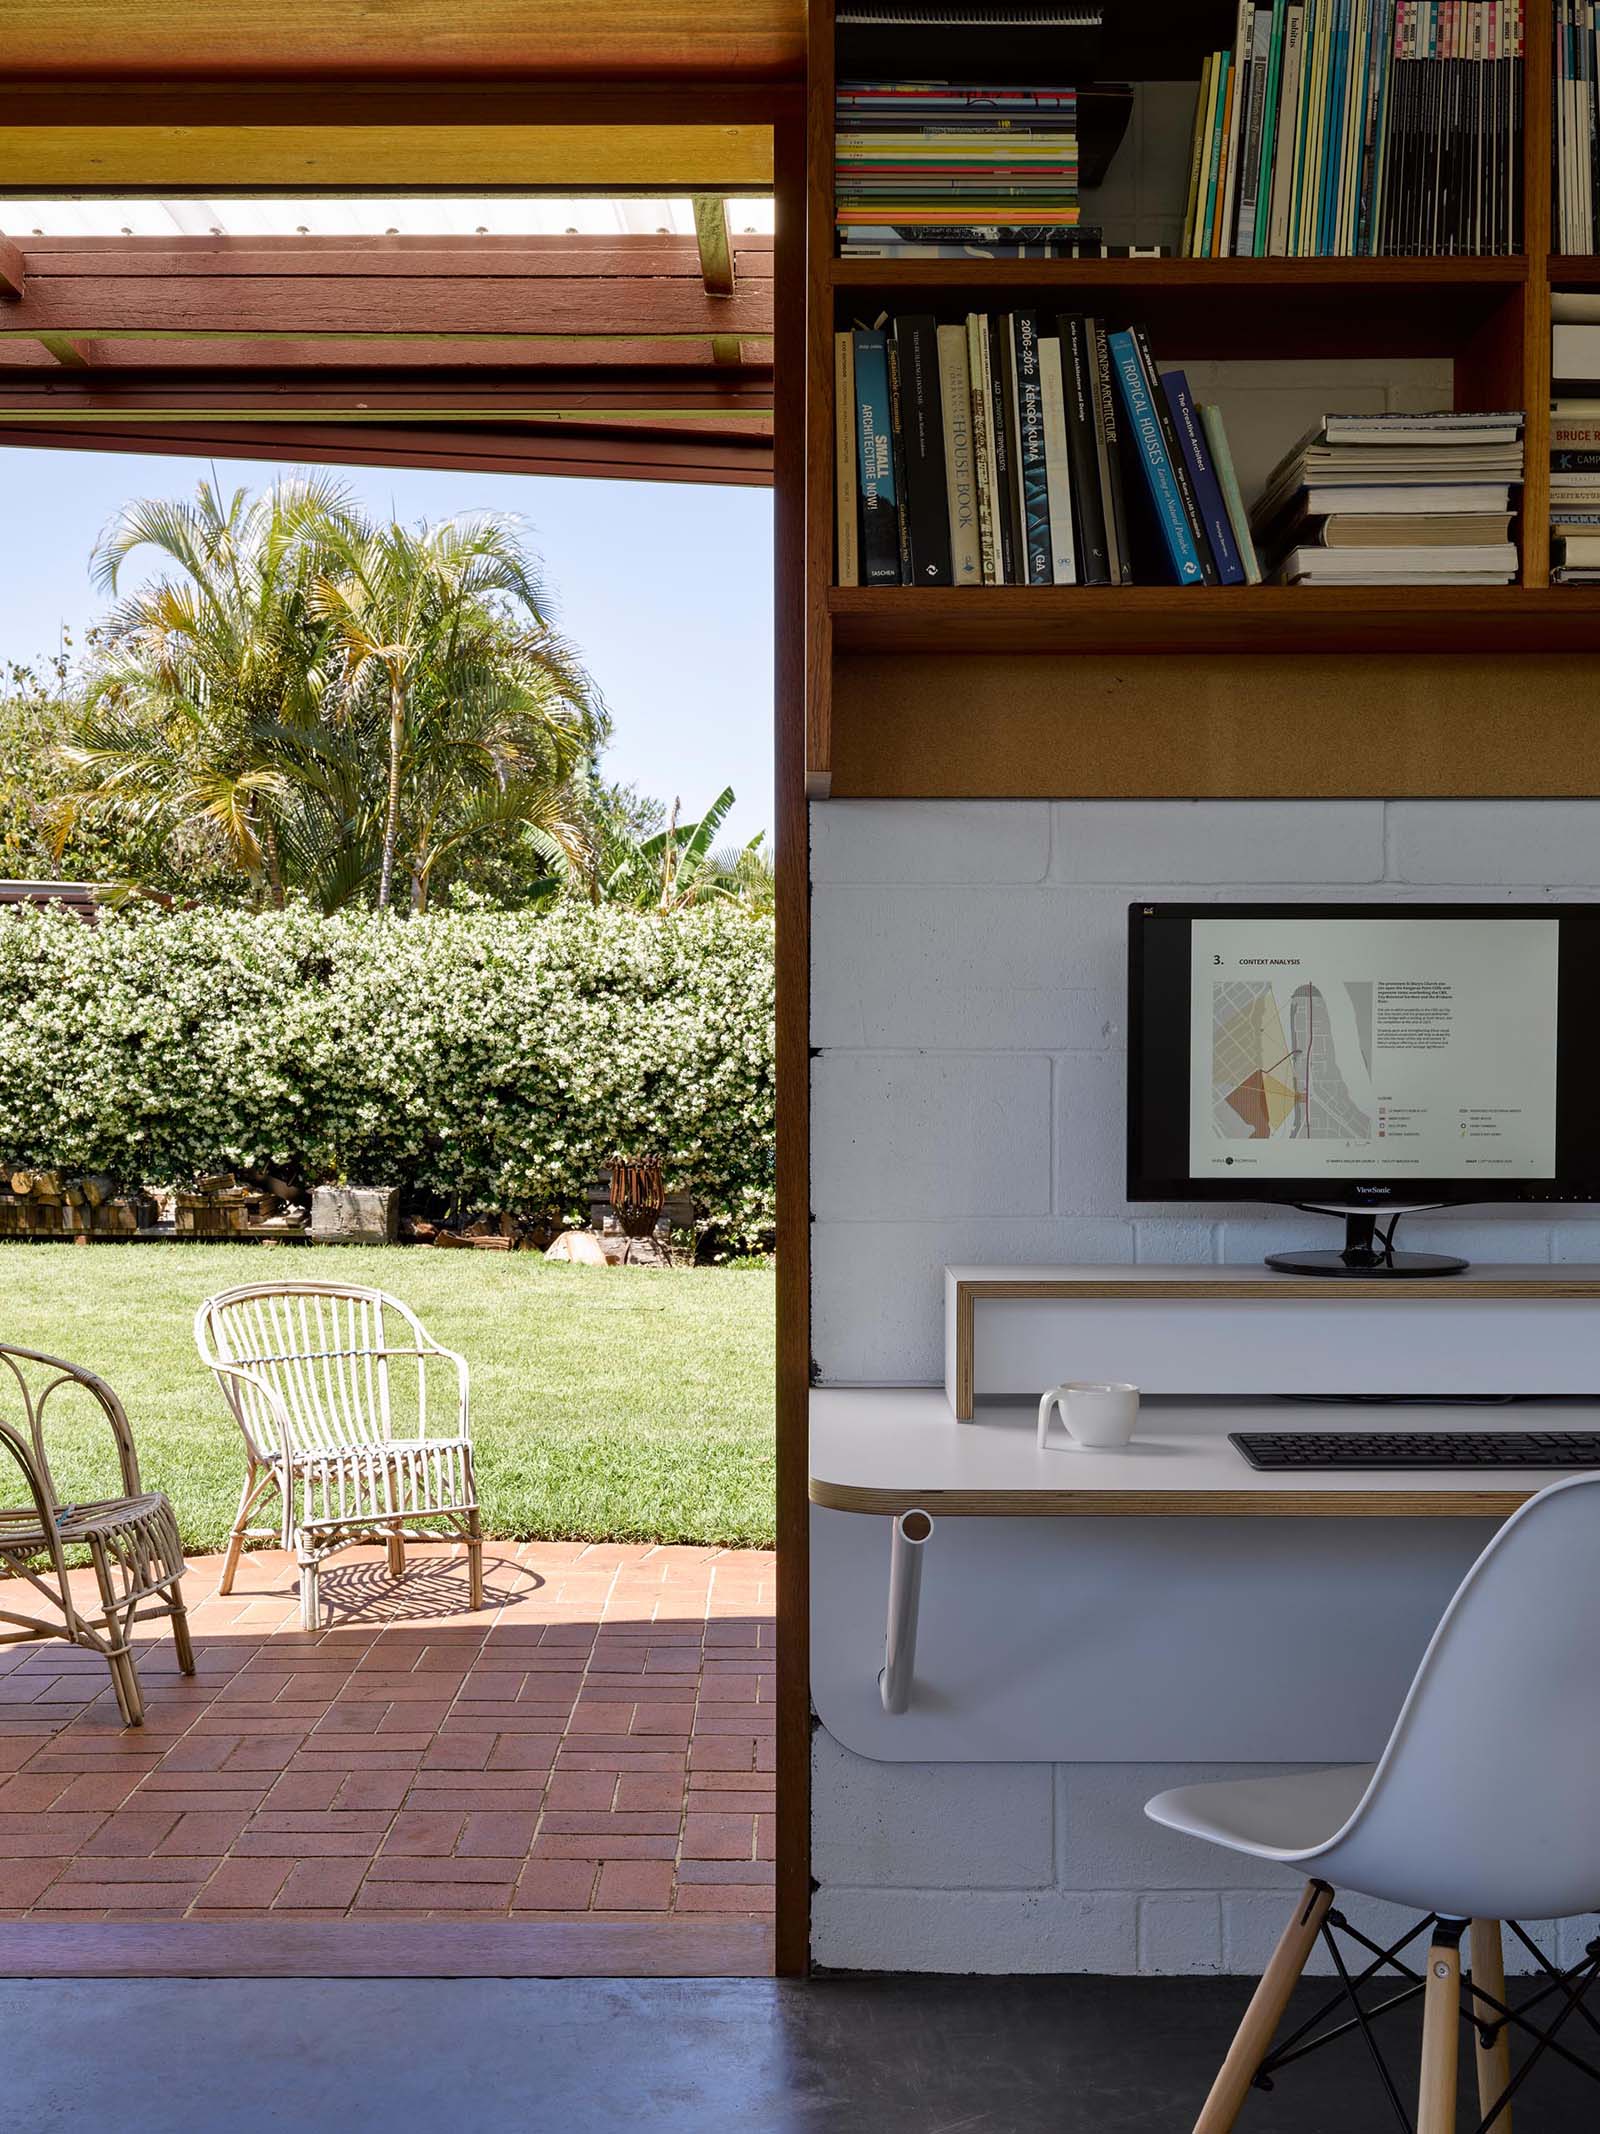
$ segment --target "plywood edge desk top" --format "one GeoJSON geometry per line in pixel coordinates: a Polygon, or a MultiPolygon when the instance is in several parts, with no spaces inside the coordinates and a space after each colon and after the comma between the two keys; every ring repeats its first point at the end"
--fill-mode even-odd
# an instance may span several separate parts
{"type": "MultiPolygon", "coordinates": [[[[1100,1453],[1067,1448],[1055,1423],[1050,1448],[1037,1449],[1034,1412],[1018,1403],[979,1401],[974,1422],[957,1423],[938,1388],[832,1388],[812,1391],[810,1501],[825,1509],[887,1516],[918,1508],[936,1517],[1505,1517],[1561,1475],[1551,1470],[1265,1473],[1254,1470],[1226,1439],[1230,1429],[1404,1428],[1396,1414],[1264,1401],[1148,1400],[1135,1444],[1123,1452],[1100,1453]]],[[[1562,1402],[1558,1408],[1496,1405],[1432,1406],[1424,1418],[1429,1430],[1472,1431],[1502,1430],[1531,1417],[1530,1427],[1600,1428],[1600,1402],[1562,1402]]],[[[1398,1414],[1424,1428],[1423,1414],[1411,1408],[1398,1414]]]]}

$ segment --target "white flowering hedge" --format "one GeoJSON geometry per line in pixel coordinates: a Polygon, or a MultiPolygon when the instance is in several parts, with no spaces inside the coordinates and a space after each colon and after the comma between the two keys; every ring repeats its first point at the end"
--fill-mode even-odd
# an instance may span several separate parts
{"type": "Polygon", "coordinates": [[[724,906],[663,918],[619,910],[560,909],[547,915],[316,916],[308,913],[142,912],[89,927],[60,912],[0,912],[0,1161],[163,1184],[222,1169],[292,1167],[307,1180],[393,1184],[469,1206],[571,1214],[584,1208],[587,1184],[613,1153],[659,1152],[730,1244],[754,1243],[773,1225],[773,922],[724,906]]]}

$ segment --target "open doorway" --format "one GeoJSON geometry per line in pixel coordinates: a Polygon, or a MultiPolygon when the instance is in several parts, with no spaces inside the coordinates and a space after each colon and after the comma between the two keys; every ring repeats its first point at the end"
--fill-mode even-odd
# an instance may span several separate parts
{"type": "MultiPolygon", "coordinates": [[[[561,249],[651,253],[641,284],[712,276],[770,248],[770,206],[741,202],[724,262],[690,203],[539,202],[533,231],[460,222],[514,205],[403,202],[283,202],[75,203],[63,231],[40,200],[0,209],[23,265],[87,254],[95,272],[167,253],[234,283],[236,337],[210,351],[149,331],[7,333],[5,479],[14,527],[31,526],[6,629],[9,821],[14,934],[32,958],[18,997],[80,1003],[75,1069],[102,1042],[104,1103],[70,1142],[45,1081],[68,1068],[38,1044],[14,1093],[10,1340],[89,1364],[123,1394],[147,1474],[177,1511],[202,1670],[188,1683],[153,1625],[141,1734],[107,1733],[103,1669],[59,1642],[12,1648],[17,1763],[6,1805],[46,1820],[59,1870],[12,1907],[12,1925],[210,1928],[209,1969],[252,1969],[246,1928],[345,1929],[410,1937],[418,1971],[440,1969],[439,1928],[522,1930],[528,1968],[729,1972],[769,1967],[772,1869],[771,547],[759,332],[651,334],[649,348],[558,367],[451,331],[447,364],[398,333],[284,387],[283,327],[259,329],[261,284],[299,248],[331,286],[330,245],[409,300],[446,248],[469,258],[480,299],[519,236],[542,241],[526,317],[541,321],[561,249]],[[477,1610],[461,1545],[393,1557],[381,1526],[320,1569],[322,1613],[308,1628],[303,1555],[250,1548],[222,1594],[241,1456],[238,1432],[188,1333],[195,1306],[218,1289],[307,1274],[396,1293],[472,1372],[472,1434],[487,1566],[477,1610]],[[544,648],[545,744],[508,740],[507,704],[527,675],[462,663],[448,625],[400,656],[401,621],[373,607],[374,553],[405,549],[423,573],[451,527],[480,540],[498,621],[544,648]],[[266,649],[293,670],[241,752],[207,753],[231,655],[197,641],[250,573],[281,567],[315,585],[293,614],[263,585],[266,649]],[[62,878],[116,885],[91,927],[39,909],[62,878]],[[16,414],[38,351],[51,366],[30,423],[16,414]],[[51,1211],[94,1250],[40,1244],[51,1211]],[[128,1239],[83,1211],[87,1178],[128,1239]],[[391,747],[397,673],[414,726],[391,747]],[[138,1104],[111,1096],[137,1058],[138,1104]],[[50,774],[18,770],[45,742],[50,774]],[[342,1222],[340,1253],[311,1242],[342,1222]]],[[[74,1443],[59,1482],[76,1502],[97,1484],[74,1443]]],[[[461,1968],[519,1969],[500,1935],[461,1968]]]]}

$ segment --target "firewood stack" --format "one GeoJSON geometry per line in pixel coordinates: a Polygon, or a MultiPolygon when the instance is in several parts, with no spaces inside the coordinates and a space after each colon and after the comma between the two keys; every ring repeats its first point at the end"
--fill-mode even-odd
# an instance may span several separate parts
{"type": "Polygon", "coordinates": [[[265,1173],[246,1173],[242,1177],[231,1172],[207,1175],[196,1180],[193,1188],[174,1193],[174,1225],[177,1235],[204,1238],[296,1234],[304,1231],[309,1217],[291,1182],[265,1173]]]}
{"type": "Polygon", "coordinates": [[[141,1192],[118,1192],[117,1180],[103,1173],[64,1178],[58,1171],[8,1166],[0,1172],[0,1237],[129,1237],[155,1224],[155,1204],[141,1192]]]}

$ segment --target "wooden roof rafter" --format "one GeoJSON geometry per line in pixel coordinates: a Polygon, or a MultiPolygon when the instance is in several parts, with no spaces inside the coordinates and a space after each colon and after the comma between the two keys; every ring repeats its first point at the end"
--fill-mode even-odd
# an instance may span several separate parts
{"type": "Polygon", "coordinates": [[[53,436],[116,422],[123,432],[174,426],[325,423],[437,430],[449,426],[629,434],[626,455],[676,435],[726,447],[760,479],[770,478],[772,386],[772,239],[732,238],[710,274],[732,286],[712,291],[700,237],[569,237],[4,239],[18,293],[0,302],[0,435],[21,440],[43,424],[53,436]]]}

